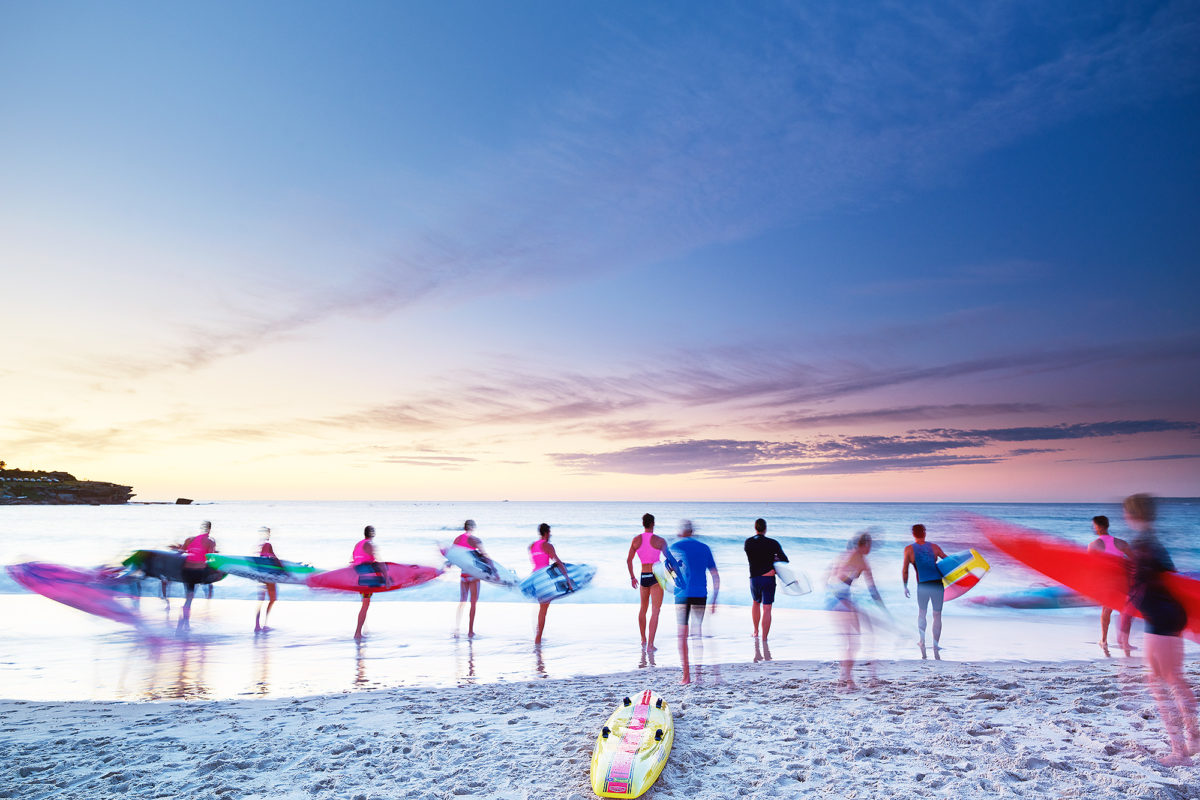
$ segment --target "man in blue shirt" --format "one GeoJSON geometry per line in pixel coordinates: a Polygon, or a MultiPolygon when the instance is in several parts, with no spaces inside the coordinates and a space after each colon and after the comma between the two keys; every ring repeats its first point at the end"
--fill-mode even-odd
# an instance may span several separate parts
{"type": "Polygon", "coordinates": [[[697,637],[701,634],[701,628],[708,599],[707,586],[708,572],[712,575],[713,589],[710,612],[715,614],[719,589],[719,575],[711,549],[705,544],[693,538],[693,528],[690,522],[684,520],[678,535],[679,539],[669,547],[670,553],[682,568],[678,570],[675,587],[679,646],[683,671],[682,683],[687,684],[691,682],[688,646],[688,639],[691,621],[695,620],[697,637]]]}
{"type": "Polygon", "coordinates": [[[933,633],[935,657],[941,659],[939,642],[942,629],[942,612],[944,597],[943,576],[937,566],[937,561],[946,557],[946,553],[936,543],[926,543],[926,527],[922,524],[916,524],[911,527],[914,543],[905,547],[902,576],[906,598],[910,596],[908,585],[910,563],[914,567],[917,579],[919,646],[923,659],[927,658],[925,639],[927,607],[933,605],[933,633]]]}

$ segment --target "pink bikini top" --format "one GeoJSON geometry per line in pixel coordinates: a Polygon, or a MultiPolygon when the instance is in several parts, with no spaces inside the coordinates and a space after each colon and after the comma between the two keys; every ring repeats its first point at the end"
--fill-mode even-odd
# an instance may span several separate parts
{"type": "Polygon", "coordinates": [[[471,535],[465,531],[457,536],[453,543],[454,545],[473,549],[473,547],[470,542],[471,535]]]}
{"type": "Polygon", "coordinates": [[[274,557],[275,555],[273,548],[270,542],[263,542],[260,548],[259,557],[274,557]]]}
{"type": "Polygon", "coordinates": [[[1126,555],[1115,545],[1114,538],[1111,534],[1103,534],[1096,537],[1104,544],[1102,549],[1104,553],[1123,557],[1126,555]]]}
{"type": "Polygon", "coordinates": [[[364,538],[355,545],[352,558],[352,565],[355,565],[374,562],[374,558],[366,553],[366,546],[371,540],[364,538]]]}
{"type": "Polygon", "coordinates": [[[529,549],[534,571],[547,567],[550,563],[550,556],[544,552],[544,541],[540,539],[531,544],[529,549]]]}
{"type": "Polygon", "coordinates": [[[206,558],[212,539],[206,534],[201,534],[192,538],[186,549],[186,554],[185,563],[202,565],[206,565],[206,558]]]}
{"type": "Polygon", "coordinates": [[[642,541],[636,552],[636,553],[642,564],[653,564],[662,558],[662,551],[654,547],[651,542],[652,531],[644,531],[642,534],[642,541]]]}

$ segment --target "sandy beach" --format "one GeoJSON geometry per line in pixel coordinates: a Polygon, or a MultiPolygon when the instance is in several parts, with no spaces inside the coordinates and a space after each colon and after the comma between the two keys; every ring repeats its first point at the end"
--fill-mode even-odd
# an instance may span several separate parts
{"type": "MultiPolygon", "coordinates": [[[[102,798],[209,797],[259,799],[491,798],[569,800],[592,797],[587,777],[594,736],[624,694],[653,685],[672,703],[676,725],[675,750],[649,798],[937,797],[1200,798],[1200,767],[1162,768],[1154,758],[1166,752],[1160,725],[1141,680],[1140,661],[1006,664],[889,662],[879,665],[880,685],[847,695],[837,692],[831,663],[792,662],[728,665],[708,670],[697,684],[681,688],[675,670],[427,689],[394,689],[286,699],[135,703],[2,701],[0,796],[18,798],[83,797],[102,798]]],[[[1200,663],[1189,660],[1192,683],[1200,682],[1200,663]]]]}
{"type": "MultiPolygon", "coordinates": [[[[152,659],[131,632],[34,597],[5,597],[4,695],[0,708],[0,797],[174,798],[189,797],[379,800],[386,798],[588,798],[590,756],[598,729],[624,695],[652,687],[672,703],[677,727],[673,756],[649,797],[695,800],[734,797],[985,797],[1200,798],[1200,767],[1163,768],[1156,761],[1168,749],[1138,658],[1105,658],[1093,642],[1094,619],[1078,614],[1056,619],[948,616],[944,661],[921,661],[912,643],[890,635],[877,639],[879,685],[865,685],[866,667],[857,665],[858,692],[840,693],[836,682],[841,642],[825,613],[779,609],[770,647],[764,650],[747,634],[748,609],[728,606],[707,620],[705,637],[691,653],[699,669],[694,684],[682,687],[674,623],[666,616],[654,659],[639,656],[632,606],[567,604],[554,608],[545,647],[534,651],[529,641],[531,606],[499,603],[480,610],[480,638],[453,637],[455,603],[390,603],[372,609],[371,635],[362,646],[347,640],[352,603],[290,603],[277,611],[271,636],[255,637],[246,629],[252,604],[241,601],[198,601],[192,636],[162,644],[152,659]]],[[[1200,685],[1200,649],[1187,644],[1187,670],[1193,686],[1200,685]]]]}

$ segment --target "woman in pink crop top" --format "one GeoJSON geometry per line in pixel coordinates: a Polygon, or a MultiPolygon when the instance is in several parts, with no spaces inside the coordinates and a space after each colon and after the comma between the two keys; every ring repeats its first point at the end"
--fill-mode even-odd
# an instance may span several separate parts
{"type": "MultiPolygon", "coordinates": [[[[539,539],[534,541],[530,546],[529,550],[534,572],[546,568],[553,564],[566,578],[568,585],[574,590],[574,585],[569,576],[566,567],[557,555],[554,546],[549,543],[551,529],[547,523],[541,523],[538,529],[539,539]]],[[[550,603],[548,601],[539,604],[535,641],[535,645],[540,645],[544,628],[547,611],[550,603]]]]}
{"type": "MultiPolygon", "coordinates": [[[[1109,519],[1103,515],[1092,517],[1093,528],[1096,538],[1088,547],[1088,552],[1097,552],[1124,557],[1130,557],[1130,548],[1126,541],[1112,536],[1109,532],[1109,519]]],[[[1113,610],[1109,608],[1102,608],[1101,617],[1101,636],[1099,644],[1107,656],[1108,653],[1107,635],[1113,610]]]]}
{"type": "Polygon", "coordinates": [[[653,533],[655,522],[654,516],[648,513],[643,515],[642,522],[644,530],[641,534],[632,538],[627,557],[627,564],[632,587],[640,592],[640,604],[638,623],[642,646],[648,653],[656,650],[654,643],[663,596],[663,589],[654,575],[653,567],[662,557],[667,544],[664,538],[653,533]],[[635,556],[640,564],[640,575],[635,576],[633,567],[635,556]],[[648,607],[650,612],[648,624],[647,619],[648,607]]]}
{"type": "MultiPolygon", "coordinates": [[[[468,638],[474,638],[474,623],[481,582],[478,578],[473,577],[463,572],[460,577],[460,603],[457,614],[460,621],[463,603],[469,602],[468,627],[468,638]]],[[[456,537],[453,543],[456,546],[464,547],[475,551],[480,559],[490,564],[490,562],[483,550],[481,541],[474,533],[476,526],[475,520],[465,520],[463,527],[463,532],[456,537]]]]}
{"type": "MultiPolygon", "coordinates": [[[[207,571],[207,554],[216,551],[215,543],[211,537],[211,521],[202,521],[200,533],[186,540],[182,548],[185,555],[181,570],[185,591],[185,600],[177,627],[178,632],[190,629],[190,611],[197,584],[201,582],[207,571]]],[[[211,582],[208,589],[211,598],[211,582]]]]}

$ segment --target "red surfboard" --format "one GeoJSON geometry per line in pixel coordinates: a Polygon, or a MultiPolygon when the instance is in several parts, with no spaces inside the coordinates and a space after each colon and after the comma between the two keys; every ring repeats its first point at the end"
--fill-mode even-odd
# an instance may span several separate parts
{"type": "Polygon", "coordinates": [[[118,600],[112,591],[103,588],[103,581],[100,575],[94,571],[86,572],[59,565],[35,562],[8,566],[8,571],[15,580],[26,588],[55,601],[98,616],[137,627],[142,624],[140,616],[118,600]]]}
{"type": "MultiPolygon", "coordinates": [[[[1020,526],[983,517],[971,516],[969,521],[1000,550],[1029,567],[1103,606],[1121,611],[1125,606],[1128,595],[1128,561],[1121,557],[1099,552],[1089,552],[1085,547],[1020,526]]],[[[1173,597],[1183,605],[1188,617],[1187,630],[1200,635],[1200,581],[1175,573],[1164,573],[1163,584],[1173,597]]]]}
{"type": "Polygon", "coordinates": [[[386,586],[374,571],[360,572],[353,566],[307,576],[305,583],[312,588],[327,589],[353,592],[363,594],[371,594],[411,587],[433,580],[441,574],[441,570],[432,567],[383,562],[387,570],[388,580],[386,586]]]}

